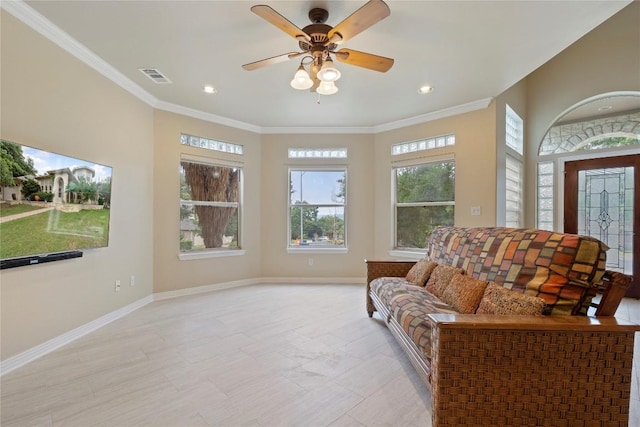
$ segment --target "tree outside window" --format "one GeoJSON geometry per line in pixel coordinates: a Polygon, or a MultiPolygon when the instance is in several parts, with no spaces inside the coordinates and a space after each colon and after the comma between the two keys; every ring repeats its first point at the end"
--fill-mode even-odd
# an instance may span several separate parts
{"type": "Polygon", "coordinates": [[[180,252],[187,252],[210,249],[239,249],[239,224],[241,168],[187,161],[182,159],[180,170],[180,252]]]}
{"type": "Polygon", "coordinates": [[[395,249],[422,249],[426,248],[428,237],[437,226],[450,226],[454,224],[455,193],[455,161],[437,162],[413,166],[394,168],[395,186],[395,249]]]}
{"type": "Polygon", "coordinates": [[[289,173],[289,187],[290,191],[289,208],[289,248],[327,248],[346,247],[345,236],[346,176],[346,170],[307,170],[292,169],[289,173]]]}

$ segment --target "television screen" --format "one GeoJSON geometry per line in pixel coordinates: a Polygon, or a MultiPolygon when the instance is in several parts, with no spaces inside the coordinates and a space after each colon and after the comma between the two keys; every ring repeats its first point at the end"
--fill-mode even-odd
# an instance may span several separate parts
{"type": "Polygon", "coordinates": [[[49,152],[0,139],[0,261],[12,259],[108,246],[109,228],[112,168],[101,164],[49,152]]]}

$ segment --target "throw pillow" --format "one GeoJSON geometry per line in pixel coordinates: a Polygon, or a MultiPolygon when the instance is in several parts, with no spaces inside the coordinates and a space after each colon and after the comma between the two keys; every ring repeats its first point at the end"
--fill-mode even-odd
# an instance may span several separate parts
{"type": "Polygon", "coordinates": [[[476,314],[522,315],[541,315],[545,307],[545,301],[541,298],[523,294],[503,287],[492,282],[490,282],[481,300],[478,308],[476,314]]]}
{"type": "Polygon", "coordinates": [[[433,295],[441,299],[443,292],[449,284],[453,276],[457,273],[464,274],[464,270],[443,264],[438,264],[434,269],[430,276],[426,285],[426,290],[433,295]]]}
{"type": "Polygon", "coordinates": [[[459,274],[455,274],[452,278],[450,283],[444,291],[441,299],[459,313],[464,314],[471,314],[475,313],[486,290],[488,282],[476,279],[470,276],[459,274]]]}
{"type": "Polygon", "coordinates": [[[437,265],[437,263],[429,261],[425,259],[420,259],[409,271],[406,276],[406,280],[411,283],[424,287],[429,277],[437,265]]]}

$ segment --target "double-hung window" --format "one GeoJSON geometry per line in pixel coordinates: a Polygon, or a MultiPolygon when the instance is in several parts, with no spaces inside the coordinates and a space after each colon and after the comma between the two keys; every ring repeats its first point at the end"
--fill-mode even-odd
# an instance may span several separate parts
{"type": "Polygon", "coordinates": [[[455,191],[455,160],[440,161],[408,166],[394,167],[393,172],[395,195],[394,211],[395,215],[395,249],[401,250],[426,248],[428,237],[437,226],[454,225],[455,191]]]}
{"type": "Polygon", "coordinates": [[[346,240],[345,214],[346,208],[346,180],[347,176],[345,168],[306,168],[293,168],[289,170],[288,246],[290,250],[304,249],[327,250],[346,249],[346,240]]]}
{"type": "Polygon", "coordinates": [[[242,191],[242,166],[182,155],[180,165],[180,250],[181,258],[190,258],[189,254],[196,254],[237,251],[241,249],[240,240],[240,227],[242,191]]]}

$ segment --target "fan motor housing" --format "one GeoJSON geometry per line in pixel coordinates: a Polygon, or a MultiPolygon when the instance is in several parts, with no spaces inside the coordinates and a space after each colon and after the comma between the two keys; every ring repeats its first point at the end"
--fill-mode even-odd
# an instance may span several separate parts
{"type": "Polygon", "coordinates": [[[312,24],[308,25],[302,29],[305,33],[309,35],[311,39],[311,43],[306,41],[300,41],[299,44],[300,48],[305,51],[309,51],[318,45],[322,45],[323,49],[334,50],[337,46],[334,42],[326,46],[323,45],[328,39],[327,35],[329,31],[333,29],[333,27],[320,23],[317,24],[312,24]]]}

